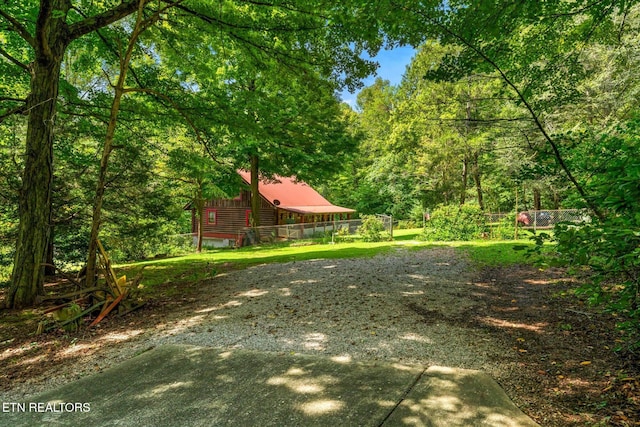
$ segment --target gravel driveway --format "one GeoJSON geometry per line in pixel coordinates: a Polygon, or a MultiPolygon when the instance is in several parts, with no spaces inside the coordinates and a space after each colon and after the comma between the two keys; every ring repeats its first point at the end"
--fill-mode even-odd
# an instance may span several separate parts
{"type": "MultiPolygon", "coordinates": [[[[394,253],[365,258],[308,261],[261,265],[218,275],[202,288],[196,303],[159,320],[154,329],[128,331],[101,338],[120,341],[117,346],[79,358],[72,366],[65,366],[46,379],[19,385],[2,396],[5,400],[33,394],[107,367],[133,356],[150,347],[168,343],[293,353],[323,354],[340,360],[383,361],[448,366],[482,370],[496,378],[506,367],[496,365],[506,350],[488,332],[463,328],[441,320],[458,315],[478,303],[474,298],[475,285],[471,281],[474,271],[459,253],[448,247],[425,250],[396,249],[394,253]]],[[[81,353],[83,345],[91,351],[91,344],[81,344],[75,350],[81,353]]]]}
{"type": "Polygon", "coordinates": [[[481,370],[499,383],[514,403],[540,424],[552,426],[628,425],[627,420],[638,419],[638,371],[637,354],[610,351],[621,335],[614,326],[620,320],[571,296],[577,282],[562,269],[539,269],[523,265],[478,269],[468,263],[463,253],[444,247],[421,249],[406,246],[372,258],[321,260],[261,265],[236,271],[231,263],[220,268],[228,270],[205,282],[166,283],[158,286],[145,308],[124,317],[110,316],[96,328],[68,335],[60,333],[31,337],[28,322],[0,351],[0,402],[16,402],[126,361],[154,346],[173,343],[268,352],[323,355],[336,362],[356,361],[447,366],[481,370]]]}
{"type": "Polygon", "coordinates": [[[214,290],[218,295],[212,296],[206,307],[200,308],[152,339],[149,344],[175,343],[261,350],[324,354],[362,360],[380,360],[474,368],[480,368],[500,351],[492,344],[490,335],[467,337],[465,330],[438,323],[437,318],[460,313],[474,304],[470,267],[452,249],[421,251],[398,251],[394,254],[365,258],[309,261],[262,265],[216,277],[214,290]]]}

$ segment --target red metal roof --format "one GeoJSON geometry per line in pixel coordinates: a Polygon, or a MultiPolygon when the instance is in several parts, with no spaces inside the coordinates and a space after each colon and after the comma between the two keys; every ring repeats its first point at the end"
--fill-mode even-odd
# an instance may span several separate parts
{"type": "MultiPolygon", "coordinates": [[[[262,197],[279,208],[297,213],[308,214],[354,213],[355,210],[333,205],[307,184],[301,181],[296,181],[291,177],[285,177],[275,176],[273,181],[260,180],[259,185],[259,191],[262,197]]],[[[250,185],[251,181],[250,171],[239,170],[238,172],[246,183],[250,185]]]]}

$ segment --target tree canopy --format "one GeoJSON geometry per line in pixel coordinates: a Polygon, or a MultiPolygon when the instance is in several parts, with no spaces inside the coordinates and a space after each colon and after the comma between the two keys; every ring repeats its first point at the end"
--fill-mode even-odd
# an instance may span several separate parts
{"type": "Polygon", "coordinates": [[[253,168],[255,176],[290,175],[321,185],[334,202],[352,207],[363,213],[389,213],[402,217],[417,217],[441,204],[475,204],[486,211],[512,211],[518,196],[522,207],[587,207],[599,224],[620,217],[635,225],[633,176],[620,171],[632,163],[637,115],[639,8],[636,1],[564,1],[539,3],[502,1],[306,1],[272,2],[181,0],[147,1],[34,0],[3,5],[0,15],[0,225],[2,234],[4,265],[12,265],[9,307],[28,306],[42,290],[44,260],[80,258],[100,231],[109,236],[155,236],[183,232],[182,206],[225,188],[231,170],[253,168]],[[340,104],[336,92],[342,88],[358,89],[361,79],[374,71],[375,63],[362,57],[398,45],[414,45],[417,54],[397,87],[381,79],[360,92],[355,112],[340,104]]]}
{"type": "Polygon", "coordinates": [[[159,106],[177,111],[191,129],[195,138],[206,146],[211,139],[207,131],[214,127],[217,133],[229,119],[239,120],[239,111],[230,111],[231,85],[240,79],[217,74],[221,67],[229,69],[235,53],[252,60],[253,68],[238,71],[251,75],[262,65],[272,63],[294,70],[303,75],[307,69],[334,83],[355,87],[359,78],[371,72],[373,64],[360,58],[360,52],[366,49],[373,53],[380,45],[382,37],[371,31],[361,31],[360,19],[352,19],[358,5],[310,2],[284,3],[222,2],[216,5],[198,0],[97,2],[62,0],[43,0],[5,7],[0,12],[3,25],[0,69],[3,79],[0,88],[0,119],[24,112],[27,116],[23,170],[19,193],[17,239],[12,276],[12,286],[7,303],[14,308],[30,304],[42,289],[43,270],[41,266],[51,241],[54,164],[54,143],[59,105],[74,105],[74,115],[81,107],[102,108],[94,102],[104,98],[115,81],[110,72],[122,64],[130,33],[139,29],[131,17],[137,10],[137,16],[144,21],[145,36],[131,46],[130,54],[140,57],[123,83],[130,92],[151,97],[155,102],[147,112],[157,112],[159,106]],[[199,61],[204,55],[213,58],[194,67],[184,67],[199,61]],[[65,79],[69,75],[75,76],[77,80],[65,79]]]}

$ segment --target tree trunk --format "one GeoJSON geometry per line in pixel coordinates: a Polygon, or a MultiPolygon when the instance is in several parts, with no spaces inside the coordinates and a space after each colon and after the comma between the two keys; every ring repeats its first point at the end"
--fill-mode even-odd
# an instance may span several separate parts
{"type": "Polygon", "coordinates": [[[468,159],[466,155],[465,155],[463,159],[462,166],[462,188],[460,194],[460,205],[464,205],[464,204],[466,200],[466,192],[468,184],[468,159]]]}
{"type": "Polygon", "coordinates": [[[43,289],[44,270],[42,264],[45,260],[50,235],[53,168],[53,145],[54,125],[60,68],[60,61],[36,61],[34,65],[35,71],[31,86],[32,97],[27,129],[26,156],[19,201],[19,224],[12,276],[12,284],[7,297],[6,306],[12,308],[21,308],[33,305],[36,297],[43,289]]]}
{"type": "Polygon", "coordinates": [[[534,210],[541,210],[541,194],[539,188],[534,187],[533,190],[533,198],[534,210]]]}
{"type": "Polygon", "coordinates": [[[105,12],[99,18],[93,17],[68,25],[66,21],[68,12],[71,7],[71,0],[41,0],[35,25],[35,35],[28,34],[27,29],[21,36],[32,46],[34,60],[30,65],[30,93],[27,100],[28,121],[25,149],[25,162],[19,200],[19,222],[10,288],[5,303],[8,308],[20,308],[33,305],[38,294],[42,292],[44,272],[42,266],[50,238],[50,230],[52,211],[53,147],[54,127],[61,66],[65,50],[70,42],[97,29],[108,25],[130,14],[139,6],[135,3],[124,3],[113,7],[111,14],[105,12]]]}
{"type": "Polygon", "coordinates": [[[118,113],[123,92],[121,86],[117,86],[112,106],[110,120],[107,128],[107,132],[103,149],[94,202],[91,231],[90,235],[85,286],[89,288],[94,286],[96,272],[97,254],[97,244],[100,226],[102,220],[101,216],[106,182],[106,177],[110,155],[113,149],[113,139],[114,139],[118,113]]]}
{"type": "Polygon", "coordinates": [[[198,223],[198,228],[197,245],[196,252],[201,253],[202,249],[204,229],[204,222],[205,224],[204,215],[204,208],[205,202],[202,191],[202,183],[201,183],[197,190],[197,194],[194,203],[196,211],[196,216],[198,223]]]}
{"type": "Polygon", "coordinates": [[[251,199],[252,227],[260,227],[260,208],[259,179],[259,157],[256,155],[251,155],[251,199]]]}
{"type": "Polygon", "coordinates": [[[483,192],[481,184],[481,176],[479,166],[478,157],[478,152],[475,152],[473,158],[473,178],[475,183],[477,194],[479,206],[481,210],[485,209],[483,197],[483,192]]]}
{"type": "Polygon", "coordinates": [[[28,99],[29,113],[27,128],[25,162],[19,200],[19,223],[10,288],[5,303],[8,308],[21,308],[33,305],[37,295],[43,292],[44,269],[42,264],[45,260],[49,241],[52,211],[53,149],[54,126],[61,65],[67,41],[63,38],[65,29],[63,19],[51,19],[51,10],[62,11],[65,16],[70,6],[68,1],[55,1],[50,9],[40,11],[36,24],[36,34],[41,36],[34,38],[35,59],[31,65],[30,95],[28,99]]]}
{"type": "Polygon", "coordinates": [[[125,86],[126,78],[133,50],[139,35],[144,30],[143,21],[143,15],[144,1],[140,0],[136,21],[125,52],[120,56],[119,73],[118,79],[114,89],[114,97],[111,108],[109,121],[107,128],[96,189],[93,210],[91,233],[90,236],[85,285],[88,289],[94,286],[96,271],[98,237],[102,219],[102,208],[106,183],[108,165],[110,156],[113,150],[113,145],[118,116],[123,95],[125,94],[125,86]]]}
{"type": "Polygon", "coordinates": [[[55,275],[56,269],[54,263],[54,231],[55,229],[53,223],[50,227],[49,240],[48,238],[47,250],[45,260],[46,264],[44,271],[44,275],[47,277],[55,275]]]}
{"type": "Polygon", "coordinates": [[[448,198],[448,192],[445,182],[446,184],[446,169],[443,169],[442,174],[442,191],[444,198],[444,202],[446,206],[449,203],[448,198]]]}

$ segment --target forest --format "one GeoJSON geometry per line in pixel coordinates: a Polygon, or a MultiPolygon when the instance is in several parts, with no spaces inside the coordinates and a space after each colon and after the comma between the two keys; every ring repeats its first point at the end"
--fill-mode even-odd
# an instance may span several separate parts
{"type": "Polygon", "coordinates": [[[18,308],[32,305],[53,265],[65,268],[86,264],[88,278],[94,277],[98,236],[118,261],[139,259],[174,250],[178,236],[190,232],[190,216],[183,207],[191,202],[196,207],[212,196],[234,196],[241,186],[235,170],[250,169],[264,176],[295,176],[316,186],[331,202],[356,209],[360,214],[385,213],[400,219],[419,221],[425,211],[447,206],[469,206],[486,213],[514,213],[521,209],[579,208],[588,212],[589,223],[559,226],[553,235],[564,262],[592,269],[595,279],[587,292],[593,300],[613,298],[602,289],[613,280],[619,287],[612,303],[637,325],[640,272],[640,158],[638,148],[640,6],[633,0],[591,0],[546,2],[476,1],[382,1],[378,2],[145,0],[32,0],[1,2],[0,15],[0,280],[8,289],[6,307],[18,308]],[[416,54],[397,87],[382,79],[362,89],[362,79],[376,72],[375,53],[398,46],[415,46],[416,54]],[[360,90],[356,108],[349,108],[337,95],[343,89],[360,90]]]}

